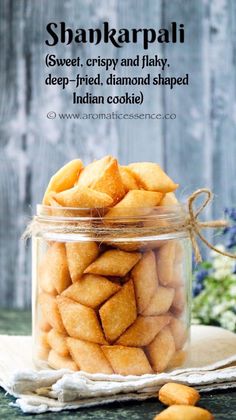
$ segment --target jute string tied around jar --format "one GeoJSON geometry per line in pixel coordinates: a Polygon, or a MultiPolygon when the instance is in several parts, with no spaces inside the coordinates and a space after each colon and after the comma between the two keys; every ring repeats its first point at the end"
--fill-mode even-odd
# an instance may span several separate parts
{"type": "MultiPolygon", "coordinates": [[[[210,249],[224,256],[236,259],[236,255],[219,249],[211,244],[201,233],[202,230],[208,228],[214,229],[219,228],[226,228],[229,224],[227,220],[201,221],[197,218],[203,210],[213,199],[213,194],[208,188],[201,188],[192,193],[187,200],[187,214],[184,222],[180,223],[172,224],[168,226],[160,226],[147,229],[147,232],[157,234],[169,234],[184,231],[182,230],[187,230],[189,233],[193,248],[195,259],[197,263],[201,262],[202,258],[197,239],[199,239],[210,249]],[[205,198],[200,206],[194,211],[194,205],[197,199],[205,194],[205,198]]],[[[36,216],[28,225],[22,237],[26,239],[34,234],[43,233],[48,233],[51,229],[49,223],[45,223],[36,216]]],[[[89,225],[78,223],[73,223],[69,225],[65,223],[59,223],[59,225],[53,226],[52,230],[62,233],[78,233],[85,232],[89,225]]],[[[117,227],[112,227],[114,238],[119,236],[121,236],[127,232],[127,225],[120,225],[117,227]]],[[[102,234],[106,232],[108,226],[104,225],[99,227],[99,234],[102,234]]],[[[136,230],[135,226],[129,230],[129,233],[135,235],[136,230]]],[[[94,228],[94,233],[97,231],[94,228]]]]}

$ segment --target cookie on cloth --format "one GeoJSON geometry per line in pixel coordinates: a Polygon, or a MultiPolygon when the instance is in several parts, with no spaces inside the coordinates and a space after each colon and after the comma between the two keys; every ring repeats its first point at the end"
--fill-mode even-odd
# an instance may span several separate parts
{"type": "Polygon", "coordinates": [[[152,369],[148,360],[143,350],[139,348],[132,347],[128,347],[117,345],[111,346],[102,346],[102,349],[106,357],[109,361],[115,373],[122,375],[140,375],[153,373],[152,369]]]}
{"type": "Polygon", "coordinates": [[[137,263],[141,257],[141,253],[133,253],[127,252],[120,250],[113,249],[106,251],[102,254],[90,265],[85,269],[84,273],[89,273],[96,274],[104,276],[113,276],[124,277],[133,267],[137,263]]]}
{"type": "Polygon", "coordinates": [[[80,370],[85,371],[91,373],[97,373],[112,374],[113,370],[110,365],[99,345],[94,343],[73,338],[67,338],[67,342],[70,353],[73,360],[75,361],[76,365],[80,367],[80,370]]]}
{"type": "Polygon", "coordinates": [[[210,412],[205,409],[198,407],[194,406],[178,405],[172,405],[163,411],[159,414],[155,416],[153,420],[185,420],[214,420],[213,416],[210,412]]]}
{"type": "Polygon", "coordinates": [[[115,341],[135,320],[137,316],[136,304],[133,283],[131,279],[128,282],[124,284],[120,290],[114,295],[100,308],[99,313],[106,339],[110,342],[115,341]]]}
{"type": "Polygon", "coordinates": [[[112,282],[106,278],[102,276],[91,274],[84,274],[78,281],[74,283],[67,289],[61,294],[84,305],[92,308],[96,308],[100,305],[116,292],[120,290],[120,285],[112,282]]]}
{"type": "Polygon", "coordinates": [[[164,404],[169,406],[177,404],[180,405],[188,405],[193,406],[199,401],[200,397],[200,396],[199,392],[195,389],[186,385],[180,383],[170,382],[165,384],[164,384],[159,391],[158,394],[159,401],[160,401],[164,404]]]}
{"type": "Polygon", "coordinates": [[[63,323],[67,332],[69,336],[101,344],[106,344],[106,341],[100,325],[95,311],[91,308],[89,308],[75,301],[64,296],[58,296],[57,299],[59,309],[63,323]]]}

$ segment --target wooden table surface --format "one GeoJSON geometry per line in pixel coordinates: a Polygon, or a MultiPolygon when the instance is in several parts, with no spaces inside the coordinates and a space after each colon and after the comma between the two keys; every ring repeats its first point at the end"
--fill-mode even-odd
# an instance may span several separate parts
{"type": "MultiPolygon", "coordinates": [[[[69,419],[78,417],[82,420],[91,419],[104,419],[109,420],[124,419],[135,420],[142,419],[149,420],[153,419],[154,415],[163,410],[163,406],[157,400],[153,399],[143,402],[131,402],[110,404],[102,407],[86,408],[74,411],[64,411],[60,413],[45,413],[37,415],[27,415],[22,413],[18,408],[10,407],[9,403],[14,401],[14,398],[5,395],[5,391],[0,388],[0,419],[19,419],[26,416],[28,420],[37,418],[39,420],[69,419]]],[[[236,389],[206,393],[202,394],[200,403],[199,405],[211,411],[214,415],[216,420],[232,420],[236,419],[236,389]]],[[[29,312],[0,310],[0,334],[18,334],[25,335],[30,334],[31,328],[31,316],[29,312]]]]}

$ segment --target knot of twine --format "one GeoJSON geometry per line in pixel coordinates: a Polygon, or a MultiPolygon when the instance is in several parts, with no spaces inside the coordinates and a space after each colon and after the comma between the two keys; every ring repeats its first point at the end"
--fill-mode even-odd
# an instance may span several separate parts
{"type": "Polygon", "coordinates": [[[202,188],[197,190],[188,197],[188,219],[186,225],[186,227],[189,231],[190,236],[196,261],[198,263],[202,261],[200,250],[197,241],[197,237],[209,248],[219,254],[232,258],[236,259],[236,254],[233,254],[226,251],[223,251],[215,247],[202,235],[201,230],[205,228],[223,228],[228,226],[228,222],[226,220],[222,220],[208,221],[202,222],[198,220],[198,217],[207,205],[211,202],[213,198],[213,194],[210,190],[206,188],[202,188]],[[202,204],[194,211],[194,201],[202,195],[206,196],[202,204]]]}

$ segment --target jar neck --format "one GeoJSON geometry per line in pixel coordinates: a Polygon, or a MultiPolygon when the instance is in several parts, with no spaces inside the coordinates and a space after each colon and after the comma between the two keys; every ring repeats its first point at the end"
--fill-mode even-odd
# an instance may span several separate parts
{"type": "Polygon", "coordinates": [[[165,207],[143,208],[121,208],[116,217],[109,218],[109,209],[80,209],[37,205],[37,215],[35,216],[31,226],[32,234],[40,235],[44,236],[53,234],[89,236],[101,238],[125,238],[164,235],[164,236],[177,235],[186,236],[187,232],[187,213],[183,205],[165,207]]]}

